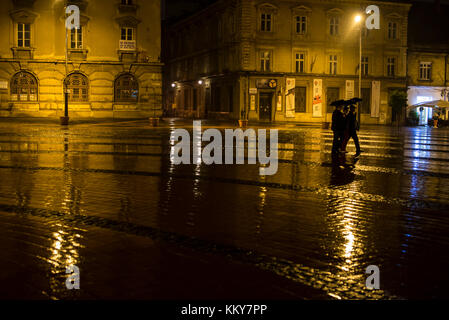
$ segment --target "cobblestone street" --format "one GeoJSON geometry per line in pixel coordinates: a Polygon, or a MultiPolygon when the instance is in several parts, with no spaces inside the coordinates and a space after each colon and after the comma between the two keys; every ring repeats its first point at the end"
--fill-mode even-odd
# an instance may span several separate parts
{"type": "MultiPolygon", "coordinates": [[[[353,157],[355,151],[352,141],[348,147],[349,153],[340,164],[331,161],[332,132],[321,128],[289,125],[269,128],[279,130],[279,168],[276,176],[259,176],[259,165],[173,165],[170,156],[170,132],[175,128],[192,129],[192,122],[165,120],[158,129],[150,127],[148,121],[78,122],[65,128],[51,121],[0,119],[0,298],[61,299],[371,299],[448,298],[449,274],[449,130],[428,128],[362,127],[359,135],[364,152],[357,162],[353,157]],[[381,290],[367,290],[365,270],[370,264],[379,266],[381,290]],[[76,265],[80,268],[81,290],[66,290],[67,265],[76,265]]],[[[203,129],[214,127],[223,130],[235,126],[203,122],[203,129]]]]}

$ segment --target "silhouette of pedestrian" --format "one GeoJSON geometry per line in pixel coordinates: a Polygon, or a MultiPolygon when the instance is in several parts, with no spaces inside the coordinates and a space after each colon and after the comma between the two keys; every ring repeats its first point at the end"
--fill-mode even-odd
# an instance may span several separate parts
{"type": "Polygon", "coordinates": [[[349,113],[347,117],[348,123],[349,137],[353,139],[356,148],[356,152],[355,156],[357,157],[361,154],[362,150],[361,151],[358,137],[357,132],[359,129],[359,125],[357,119],[357,115],[355,111],[355,106],[351,104],[349,113]]]}
{"type": "Polygon", "coordinates": [[[333,140],[332,153],[335,154],[339,152],[342,144],[343,135],[345,126],[345,120],[342,111],[342,105],[336,105],[336,108],[333,113],[332,118],[332,125],[331,129],[332,129],[334,135],[333,140]]]}

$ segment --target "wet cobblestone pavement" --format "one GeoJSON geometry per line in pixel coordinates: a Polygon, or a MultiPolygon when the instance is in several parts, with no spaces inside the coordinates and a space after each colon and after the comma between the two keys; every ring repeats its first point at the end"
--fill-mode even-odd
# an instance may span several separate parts
{"type": "Polygon", "coordinates": [[[331,131],[308,127],[279,126],[279,170],[275,176],[259,176],[259,165],[174,165],[170,159],[170,132],[176,127],[186,127],[180,122],[165,122],[161,128],[151,128],[143,121],[80,123],[63,129],[58,124],[1,120],[0,126],[0,298],[63,299],[224,299],[228,298],[281,299],[369,299],[448,298],[449,240],[449,129],[366,127],[359,134],[364,152],[358,162],[353,159],[354,146],[349,144],[349,154],[341,164],[333,164],[330,153],[332,138],[331,131]],[[81,275],[81,290],[70,291],[65,288],[65,267],[72,264],[78,265],[81,275]],[[381,290],[365,289],[365,268],[370,265],[380,266],[381,290]]]}

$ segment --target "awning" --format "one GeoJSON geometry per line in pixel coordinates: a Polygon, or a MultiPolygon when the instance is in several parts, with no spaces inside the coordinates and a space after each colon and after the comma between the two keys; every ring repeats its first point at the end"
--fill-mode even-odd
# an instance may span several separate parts
{"type": "Polygon", "coordinates": [[[411,106],[406,107],[408,108],[406,109],[410,109],[422,107],[427,107],[435,109],[448,108],[449,108],[449,103],[448,101],[440,100],[435,100],[433,101],[422,102],[411,106]]]}

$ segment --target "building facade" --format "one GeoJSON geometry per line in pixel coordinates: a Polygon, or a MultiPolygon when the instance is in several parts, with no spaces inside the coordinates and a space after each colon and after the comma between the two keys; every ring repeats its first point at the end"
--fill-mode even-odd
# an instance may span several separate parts
{"type": "Polygon", "coordinates": [[[167,33],[165,93],[165,109],[179,116],[235,119],[246,117],[250,120],[268,121],[329,122],[333,109],[329,104],[336,100],[358,96],[359,40],[362,31],[362,72],[361,93],[363,100],[361,107],[361,123],[386,124],[391,123],[392,111],[388,104],[389,96],[394,90],[406,90],[407,52],[407,27],[410,4],[393,2],[345,0],[338,1],[250,0],[228,0],[217,2],[200,12],[170,26],[167,33]],[[380,30],[367,30],[364,20],[358,24],[353,20],[357,14],[364,13],[367,7],[374,4],[380,8],[380,30]]]}
{"type": "Polygon", "coordinates": [[[0,7],[0,25],[3,32],[0,38],[0,116],[40,116],[47,117],[63,115],[65,87],[69,95],[69,116],[74,117],[139,117],[162,113],[162,84],[160,0],[5,0],[0,7]],[[77,5],[80,10],[80,29],[66,31],[65,26],[66,15],[65,8],[69,5],[77,5]],[[67,35],[67,62],[66,59],[66,33],[67,35]]]}
{"type": "MultiPolygon", "coordinates": [[[[444,5],[414,4],[410,12],[410,34],[408,48],[408,104],[411,106],[422,102],[440,100],[449,101],[448,72],[449,64],[449,35],[447,31],[449,30],[449,23],[447,19],[449,12],[449,5],[444,5]]],[[[418,112],[420,125],[426,125],[433,117],[436,113],[440,113],[442,120],[449,120],[449,111],[447,108],[439,109],[434,109],[427,107],[421,107],[414,110],[418,112]]]]}

